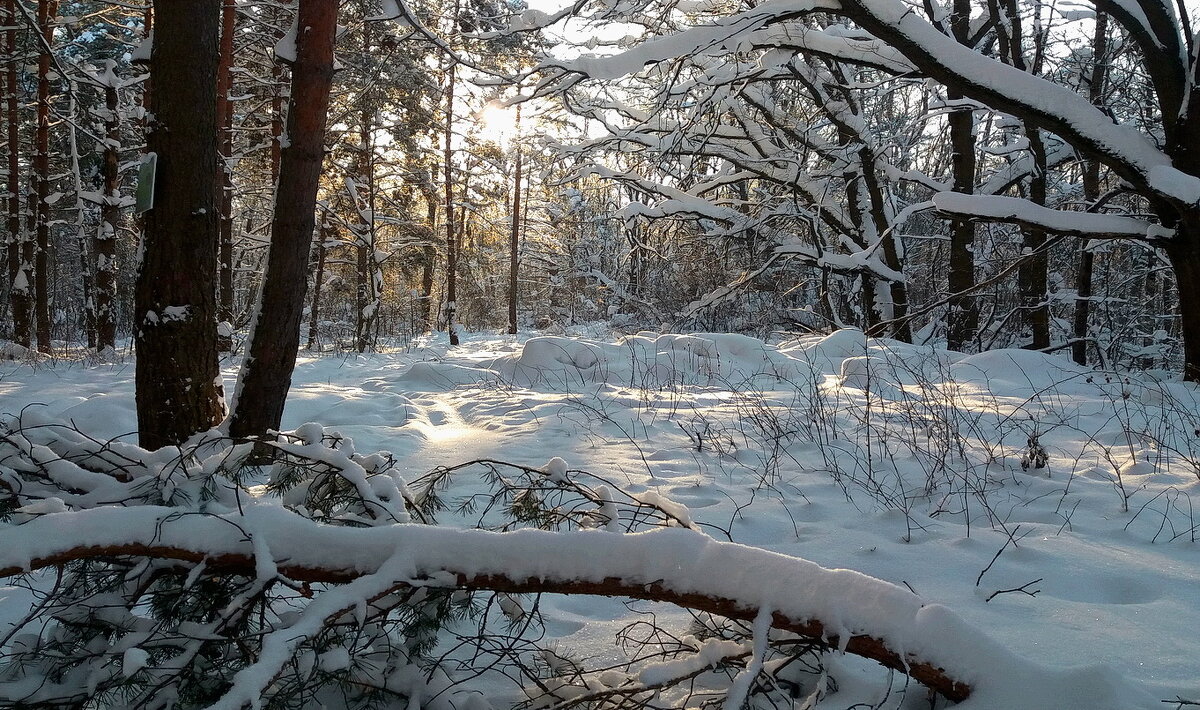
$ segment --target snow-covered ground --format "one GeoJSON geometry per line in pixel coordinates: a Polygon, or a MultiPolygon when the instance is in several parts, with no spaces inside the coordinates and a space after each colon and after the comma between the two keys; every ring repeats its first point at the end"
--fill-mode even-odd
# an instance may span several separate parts
{"type": "MultiPolygon", "coordinates": [[[[912,589],[923,603],[942,604],[1025,661],[1052,673],[1001,679],[1023,691],[1011,696],[994,689],[971,706],[1005,708],[1006,698],[1039,697],[1040,707],[1172,707],[1177,698],[1200,701],[1200,510],[1200,390],[1142,375],[1093,372],[1062,358],[1015,350],[969,356],[865,338],[854,330],[774,344],[728,334],[637,336],[621,338],[470,336],[455,350],[435,340],[398,354],[300,357],[284,419],[285,429],[314,421],[354,438],[359,451],[391,450],[408,481],[438,467],[491,458],[538,469],[555,457],[666,508],[711,536],[859,572],[912,589]]],[[[0,412],[13,413],[34,404],[99,438],[134,436],[133,363],[96,366],[62,363],[0,365],[0,412]]],[[[650,606],[592,597],[547,597],[540,602],[551,641],[579,658],[616,658],[615,633],[650,606]]],[[[881,701],[887,685],[870,665],[833,660],[830,669],[841,689],[819,704],[826,709],[881,701]]],[[[0,623],[22,613],[22,591],[0,586],[0,623]]],[[[903,700],[894,695],[881,707],[920,707],[918,692],[903,700]]],[[[659,608],[660,623],[685,623],[683,613],[659,608]]],[[[980,676],[1013,671],[1014,667],[978,669],[980,676]]],[[[238,363],[224,368],[228,392],[238,363]]]]}

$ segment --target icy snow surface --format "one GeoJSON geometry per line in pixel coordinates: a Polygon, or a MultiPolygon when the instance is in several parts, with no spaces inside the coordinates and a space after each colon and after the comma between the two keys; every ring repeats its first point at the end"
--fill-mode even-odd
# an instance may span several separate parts
{"type": "MultiPolygon", "coordinates": [[[[1200,453],[1200,394],[1193,386],[1081,369],[1063,358],[1021,351],[998,351],[968,356],[840,332],[774,344],[728,334],[660,335],[648,333],[620,338],[469,336],[453,351],[440,338],[392,355],[300,357],[283,427],[316,422],[354,437],[360,451],[390,449],[409,480],[439,466],[489,457],[523,465],[557,479],[580,469],[600,475],[716,538],[801,558],[838,571],[826,577],[800,562],[788,573],[825,580],[794,595],[759,600],[777,610],[808,608],[878,625],[877,633],[971,673],[978,692],[962,708],[1157,708],[1178,697],[1200,699],[1200,551],[1191,500],[1200,485],[1195,464],[1200,453]],[[1036,596],[1008,591],[1035,581],[1036,596]]],[[[0,412],[15,412],[33,403],[103,439],[133,432],[132,362],[91,367],[4,362],[0,371],[0,412]]],[[[637,616],[617,600],[547,596],[540,602],[551,639],[578,657],[615,659],[614,633],[637,616]]],[[[679,560],[697,560],[678,578],[781,592],[780,557],[750,555],[746,565],[765,579],[723,580],[700,560],[729,559],[691,530],[648,533],[679,560]]],[[[540,574],[604,568],[605,539],[635,541],[611,532],[589,530],[562,549],[531,532],[529,568],[540,574]],[[576,563],[567,552],[595,549],[576,563]]],[[[882,700],[886,675],[870,663],[830,663],[842,691],[827,696],[817,707],[840,708],[882,700]]],[[[255,530],[254,552],[265,569],[292,537],[265,509],[255,530]]],[[[24,610],[24,593],[0,580],[0,632],[24,610]]],[[[612,543],[615,568],[638,567],[624,543],[612,543]]],[[[660,623],[685,625],[683,612],[656,607],[660,623]]],[[[462,562],[486,569],[486,544],[473,557],[464,551],[462,562]]],[[[387,526],[354,532],[368,542],[391,534],[387,526]]],[[[9,555],[40,542],[10,537],[9,555]]],[[[143,660],[137,648],[124,656],[127,674],[143,660]]],[[[894,697],[883,707],[920,707],[918,692],[901,705],[894,697]]],[[[238,366],[234,361],[224,368],[229,390],[238,366]]],[[[330,655],[320,662],[336,669],[346,660],[330,655]]],[[[431,544],[476,545],[430,537],[431,544]]]]}

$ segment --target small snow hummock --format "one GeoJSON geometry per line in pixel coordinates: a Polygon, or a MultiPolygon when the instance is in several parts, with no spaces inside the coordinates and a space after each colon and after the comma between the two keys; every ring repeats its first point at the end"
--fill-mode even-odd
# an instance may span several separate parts
{"type": "Polygon", "coordinates": [[[566,462],[563,458],[555,456],[542,466],[540,470],[545,473],[548,479],[555,482],[565,484],[570,482],[567,476],[568,466],[566,462]]]}

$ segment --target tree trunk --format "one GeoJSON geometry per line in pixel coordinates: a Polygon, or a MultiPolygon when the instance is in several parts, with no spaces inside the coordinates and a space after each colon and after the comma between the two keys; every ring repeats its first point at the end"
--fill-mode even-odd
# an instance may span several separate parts
{"type": "Polygon", "coordinates": [[[327,220],[323,219],[316,243],[317,254],[316,258],[313,291],[310,312],[309,330],[307,339],[306,348],[312,350],[317,347],[319,324],[319,309],[326,257],[326,243],[329,238],[329,225],[327,220]]]}
{"type": "Polygon", "coordinates": [[[103,352],[107,349],[115,350],[115,310],[117,266],[116,259],[117,237],[120,219],[119,194],[120,181],[119,168],[120,125],[118,92],[116,86],[105,86],[106,113],[105,117],[106,143],[103,159],[104,196],[101,208],[101,222],[93,243],[94,259],[94,309],[96,321],[96,352],[103,352]]]}
{"type": "MultiPolygon", "coordinates": [[[[1077,298],[1075,306],[1073,329],[1072,358],[1077,364],[1087,365],[1088,328],[1094,264],[1094,254],[1088,247],[1088,243],[1085,239],[1081,246],[1076,282],[1077,298]]],[[[1093,64],[1089,82],[1089,99],[1093,105],[1100,106],[1103,102],[1107,78],[1107,34],[1108,14],[1099,12],[1095,21],[1092,50],[1093,64]]],[[[1084,199],[1090,206],[1100,197],[1100,162],[1093,158],[1088,158],[1083,167],[1083,185],[1084,199]]]]}
{"type": "MultiPolygon", "coordinates": [[[[381,282],[377,277],[378,265],[376,256],[375,185],[374,147],[373,138],[375,115],[374,107],[364,104],[360,110],[360,145],[355,174],[362,182],[357,184],[352,197],[359,212],[361,225],[356,232],[357,276],[356,351],[362,353],[371,348],[379,305],[381,282]],[[366,187],[365,207],[359,204],[359,187],[366,187]]],[[[365,32],[366,50],[370,51],[370,34],[365,32]]]]}
{"type": "MultiPolygon", "coordinates": [[[[280,167],[284,124],[283,108],[284,104],[282,91],[284,67],[277,58],[272,65],[271,137],[270,150],[270,184],[273,190],[277,186],[280,167]]],[[[276,25],[282,26],[286,15],[277,5],[272,12],[276,25]]],[[[279,31],[273,39],[277,42],[283,38],[283,31],[279,31]]],[[[290,4],[291,0],[280,0],[286,4],[290,4]]]]}
{"type": "Polygon", "coordinates": [[[516,135],[514,142],[516,154],[515,159],[513,198],[511,208],[511,227],[510,242],[508,311],[509,327],[509,334],[517,334],[518,279],[519,259],[519,243],[521,220],[521,201],[522,155],[520,141],[520,106],[518,105],[516,111],[515,131],[516,135]]]}
{"type": "Polygon", "coordinates": [[[47,200],[50,194],[49,149],[50,97],[50,78],[51,56],[48,48],[53,40],[53,29],[51,23],[57,12],[57,0],[38,0],[38,26],[43,42],[39,43],[37,97],[37,124],[35,140],[34,173],[36,205],[33,212],[36,222],[36,240],[34,298],[34,308],[36,315],[37,348],[41,353],[51,353],[51,322],[49,298],[50,257],[50,205],[47,200]]]}
{"type": "MultiPolygon", "coordinates": [[[[901,238],[897,231],[892,229],[886,213],[887,201],[876,170],[876,152],[863,142],[858,153],[867,194],[870,216],[882,245],[885,265],[891,270],[902,274],[904,270],[904,253],[901,238]]],[[[878,286],[887,288],[892,312],[883,315],[890,321],[891,338],[908,343],[912,343],[912,331],[908,316],[908,296],[906,283],[901,280],[892,280],[878,286]]]]}
{"type": "MultiPolygon", "coordinates": [[[[139,123],[148,133],[151,109],[153,78],[148,76],[142,81],[142,107],[144,111],[139,123]]],[[[152,1],[146,5],[143,15],[143,40],[150,42],[154,24],[154,6],[152,1]]]]}
{"type": "MultiPolygon", "coordinates": [[[[81,230],[79,235],[80,279],[82,293],[85,294],[83,305],[84,330],[88,349],[95,352],[99,352],[97,341],[95,302],[95,273],[92,263],[95,257],[94,249],[89,251],[89,246],[81,230]]],[[[82,216],[79,224],[82,231],[82,216]]],[[[78,211],[83,215],[83,209],[78,211]]]]}
{"type": "Polygon", "coordinates": [[[298,22],[306,30],[298,34],[287,123],[288,145],[282,152],[266,272],[230,423],[231,437],[265,436],[279,429],[298,350],[309,257],[315,223],[316,198],[324,154],[325,127],[333,74],[334,39],[336,32],[337,4],[322,0],[300,0],[298,22]]]}
{"type": "MultiPolygon", "coordinates": [[[[229,99],[232,91],[233,40],[236,29],[236,0],[224,0],[222,11],[220,53],[218,73],[217,119],[221,134],[221,159],[218,166],[218,179],[220,184],[219,295],[217,319],[231,329],[234,318],[233,266],[233,217],[232,212],[233,190],[231,166],[232,150],[232,105],[229,99]]],[[[232,333],[219,335],[218,347],[223,353],[232,350],[232,333]]]]}
{"type": "MultiPolygon", "coordinates": [[[[1033,337],[1026,347],[1035,350],[1043,350],[1050,347],[1050,313],[1047,301],[1048,285],[1048,257],[1044,250],[1046,239],[1046,230],[1026,226],[1022,229],[1023,241],[1023,251],[1029,256],[1023,256],[1023,262],[1018,271],[1018,279],[1022,310],[1033,337]]],[[[1024,125],[1034,162],[1034,166],[1029,185],[1029,200],[1035,204],[1045,206],[1047,195],[1046,160],[1045,147],[1037,127],[1027,120],[1024,125]]]]}
{"type": "Polygon", "coordinates": [[[428,332],[434,330],[434,324],[432,310],[432,303],[434,283],[434,274],[436,262],[436,247],[430,244],[422,248],[423,255],[422,262],[421,289],[421,304],[419,312],[424,331],[428,332]]]}
{"type": "MultiPolygon", "coordinates": [[[[448,57],[449,64],[447,79],[444,148],[444,176],[446,239],[447,250],[446,323],[450,345],[455,346],[460,344],[455,321],[456,309],[457,244],[455,225],[452,136],[456,67],[454,57],[448,57]]],[[[458,9],[457,4],[452,24],[457,25],[458,9]]]]}
{"type": "Polygon", "coordinates": [[[148,138],[148,149],[157,155],[154,207],[146,213],[142,258],[135,291],[136,394],[140,446],[151,450],[178,443],[221,422],[224,412],[217,348],[215,289],[218,238],[217,201],[219,193],[216,106],[218,50],[221,0],[154,0],[156,31],[151,57],[151,73],[156,82],[152,100],[153,128],[148,138]]]}
{"type": "Polygon", "coordinates": [[[5,0],[5,37],[6,75],[4,104],[6,109],[7,175],[7,254],[13,326],[13,340],[27,349],[32,345],[32,316],[30,294],[32,263],[26,258],[31,245],[21,223],[20,150],[20,138],[18,104],[18,74],[17,35],[18,17],[14,0],[5,0]]]}
{"type": "Polygon", "coordinates": [[[369,327],[367,315],[367,309],[370,298],[368,282],[369,274],[368,250],[363,236],[358,235],[355,242],[356,268],[357,281],[356,290],[355,350],[359,353],[365,353],[369,348],[369,327]]]}
{"type": "MultiPolygon", "coordinates": [[[[966,293],[975,287],[974,226],[968,219],[951,220],[949,253],[948,290],[951,295],[947,320],[947,349],[963,351],[975,340],[978,328],[978,305],[974,294],[966,293]]],[[[976,162],[973,112],[969,109],[957,109],[947,115],[952,156],[953,191],[965,194],[974,193],[976,162]]],[[[951,19],[952,31],[956,40],[963,44],[969,43],[970,15],[970,0],[954,0],[954,13],[951,19]]],[[[947,98],[949,102],[962,101],[965,97],[960,93],[947,88],[947,98]]]]}
{"type": "Polygon", "coordinates": [[[1200,382],[1200,250],[1197,246],[1200,242],[1200,209],[1195,209],[1186,215],[1177,228],[1183,239],[1170,241],[1165,249],[1168,258],[1173,268],[1179,300],[1179,310],[1181,318],[1181,331],[1184,348],[1184,381],[1200,382]]]}

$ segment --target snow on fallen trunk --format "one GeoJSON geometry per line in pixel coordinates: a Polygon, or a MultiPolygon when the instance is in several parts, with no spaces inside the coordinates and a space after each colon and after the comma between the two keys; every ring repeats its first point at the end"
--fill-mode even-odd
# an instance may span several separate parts
{"type": "MultiPolygon", "coordinates": [[[[668,529],[626,535],[597,531],[561,533],[532,530],[498,533],[405,524],[372,528],[331,527],[308,520],[278,506],[260,504],[222,516],[188,514],[164,507],[109,508],[45,515],[24,525],[0,527],[0,575],[9,575],[85,557],[144,555],[206,562],[208,567],[257,568],[256,554],[269,549],[279,573],[298,581],[351,582],[369,575],[372,594],[389,585],[460,586],[514,592],[536,591],[627,596],[664,601],[736,618],[754,619],[762,608],[773,610],[772,624],[824,640],[835,647],[884,662],[954,699],[971,698],[962,708],[1152,708],[1156,703],[1103,668],[1051,672],[1014,655],[943,606],[926,604],[901,587],[849,570],[823,568],[811,562],[755,548],[716,541],[688,530],[668,529]],[[244,531],[254,530],[253,543],[244,531]]],[[[247,671],[239,676],[255,687],[273,674],[247,671]]],[[[341,586],[328,591],[324,606],[336,601],[341,586]]],[[[254,688],[236,687],[231,692],[241,695],[254,688]]]]}

